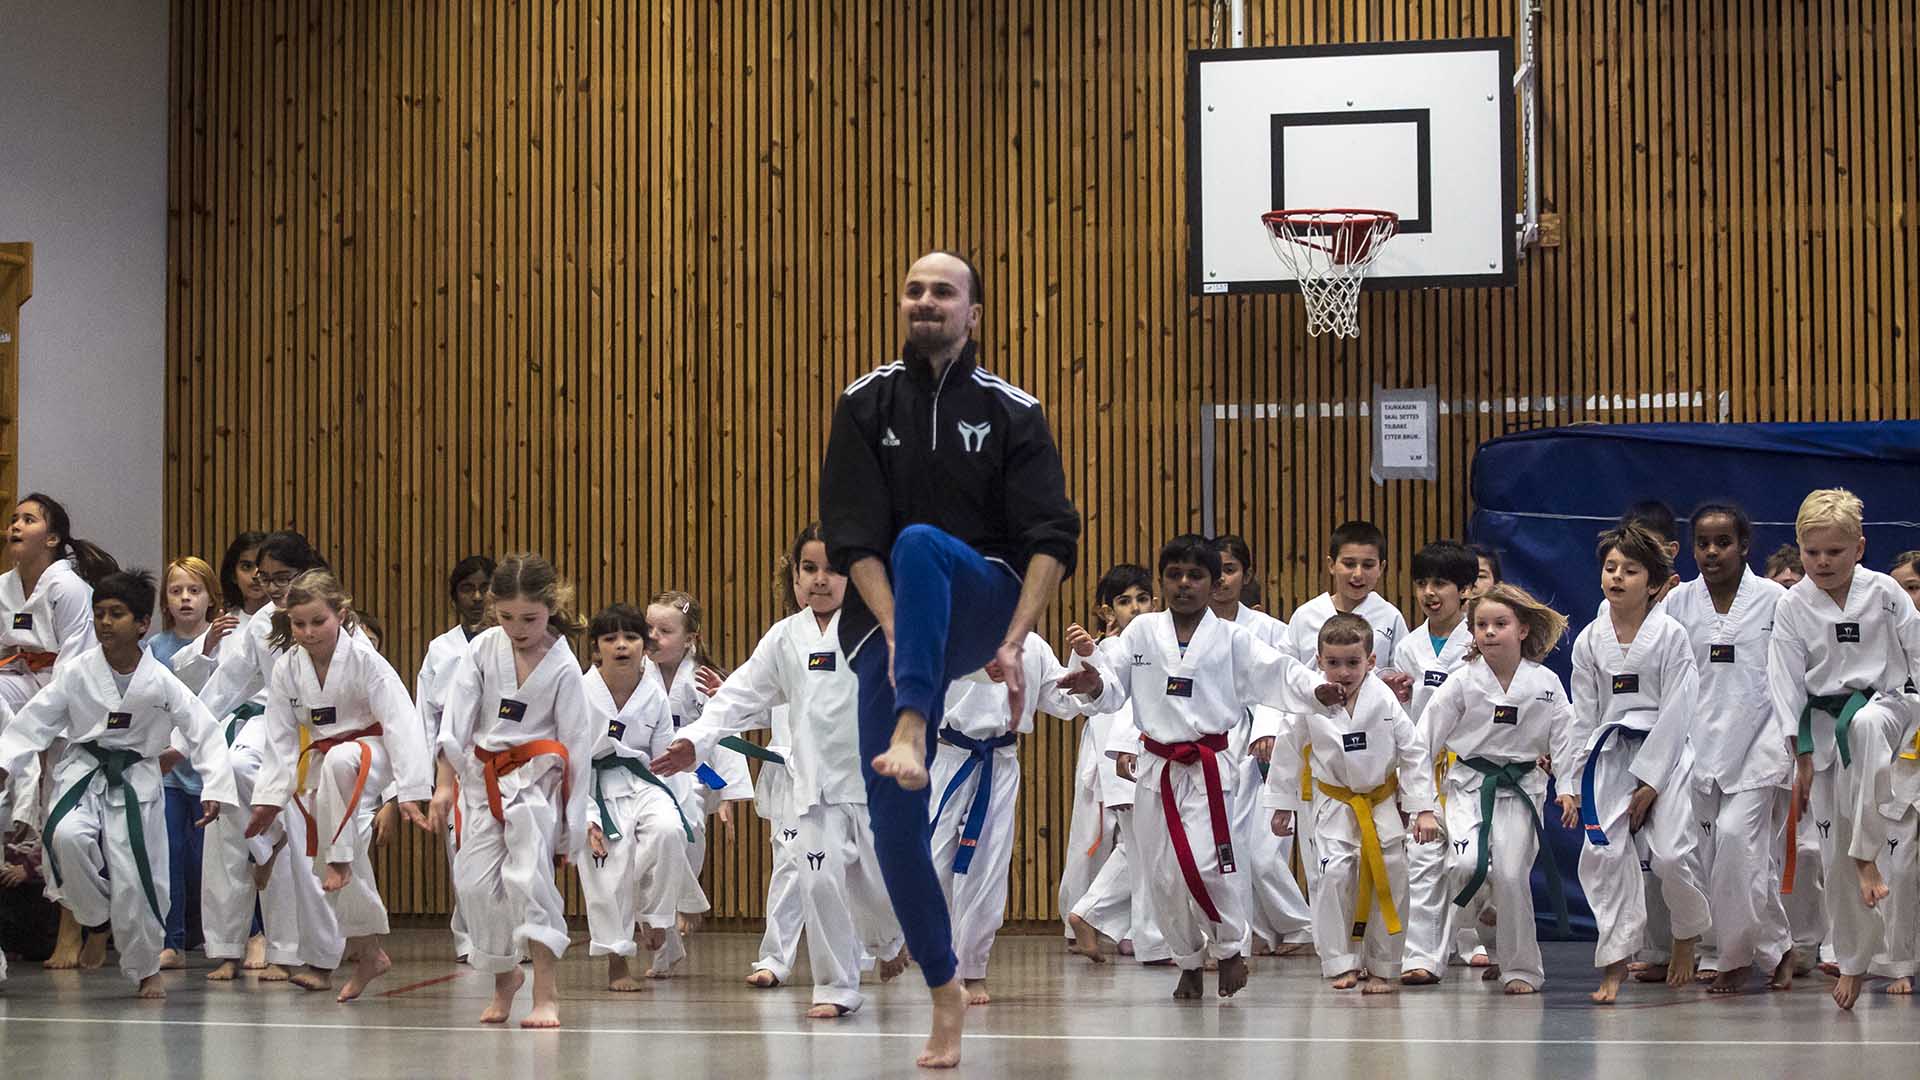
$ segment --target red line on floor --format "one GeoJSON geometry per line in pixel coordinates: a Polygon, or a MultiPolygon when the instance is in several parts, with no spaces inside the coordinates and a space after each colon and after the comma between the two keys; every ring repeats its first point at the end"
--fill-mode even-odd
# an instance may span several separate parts
{"type": "Polygon", "coordinates": [[[464,972],[456,971],[442,976],[413,983],[384,992],[381,996],[386,997],[398,996],[419,989],[453,980],[461,976],[464,972]]]}

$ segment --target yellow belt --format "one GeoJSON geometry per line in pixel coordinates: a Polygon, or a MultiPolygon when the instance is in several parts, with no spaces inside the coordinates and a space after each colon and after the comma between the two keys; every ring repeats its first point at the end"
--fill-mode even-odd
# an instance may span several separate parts
{"type": "Polygon", "coordinates": [[[1373,818],[1373,807],[1393,797],[1397,791],[1397,776],[1389,776],[1385,783],[1369,792],[1357,792],[1321,781],[1316,784],[1323,795],[1347,804],[1355,814],[1361,837],[1362,858],[1351,937],[1360,938],[1365,935],[1366,919],[1377,903],[1389,934],[1400,934],[1403,928],[1391,894],[1391,882],[1373,818]]]}

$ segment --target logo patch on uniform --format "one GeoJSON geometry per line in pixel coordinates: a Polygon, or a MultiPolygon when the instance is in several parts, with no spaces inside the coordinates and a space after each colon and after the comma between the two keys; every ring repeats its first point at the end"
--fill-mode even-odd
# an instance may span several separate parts
{"type": "Polygon", "coordinates": [[[329,706],[316,706],[309,709],[309,721],[315,726],[325,726],[333,724],[336,720],[336,708],[329,706]]]}
{"type": "Polygon", "coordinates": [[[1344,752],[1364,751],[1367,747],[1367,737],[1365,732],[1342,733],[1342,748],[1344,752]]]}
{"type": "Polygon", "coordinates": [[[1519,721],[1519,710],[1517,706],[1507,705],[1494,706],[1492,722],[1497,725],[1517,725],[1519,721]]]}
{"type": "Polygon", "coordinates": [[[1835,638],[1837,643],[1860,643],[1860,625],[1856,622],[1844,622],[1835,624],[1835,638]]]}
{"type": "Polygon", "coordinates": [[[1449,673],[1436,669],[1429,669],[1423,676],[1424,685],[1428,687],[1438,687],[1444,684],[1447,679],[1449,673]]]}
{"type": "Polygon", "coordinates": [[[819,871],[823,866],[825,855],[825,851],[820,852],[807,852],[806,856],[811,870],[819,871]]]}
{"type": "Polygon", "coordinates": [[[808,671],[833,671],[837,670],[836,654],[831,651],[822,651],[808,654],[808,671]]]}
{"type": "Polygon", "coordinates": [[[624,722],[617,720],[610,721],[607,733],[608,737],[616,741],[623,739],[626,726],[624,722]]]}
{"type": "Polygon", "coordinates": [[[964,450],[970,453],[977,453],[983,450],[985,439],[991,434],[991,423],[970,424],[965,422],[957,422],[957,428],[962,440],[964,450]]]}
{"type": "Polygon", "coordinates": [[[1193,680],[1189,678],[1169,676],[1167,680],[1165,694],[1170,697],[1192,698],[1193,694],[1193,680]]]}
{"type": "Polygon", "coordinates": [[[1832,825],[1831,820],[1817,820],[1816,825],[1820,835],[1824,838],[1828,836],[1832,825]]]}
{"type": "Polygon", "coordinates": [[[901,445],[901,442],[889,426],[885,431],[880,442],[881,447],[897,447],[901,445]]]}
{"type": "Polygon", "coordinates": [[[12,629],[17,630],[31,631],[33,627],[33,618],[30,612],[18,612],[13,615],[12,624],[12,629]]]}
{"type": "Polygon", "coordinates": [[[518,723],[523,721],[527,706],[524,702],[503,698],[500,703],[498,714],[499,719],[518,723]]]}
{"type": "Polygon", "coordinates": [[[1468,848],[1470,841],[1463,839],[1461,840],[1453,841],[1453,845],[1457,851],[1464,853],[1468,848]]]}
{"type": "Polygon", "coordinates": [[[673,714],[671,718],[673,728],[677,730],[683,726],[683,720],[681,714],[673,714]]]}
{"type": "Polygon", "coordinates": [[[1616,695],[1629,694],[1637,694],[1639,690],[1639,675],[1635,672],[1625,674],[1615,674],[1612,678],[1612,693],[1616,695]]]}
{"type": "Polygon", "coordinates": [[[789,828],[781,830],[781,836],[784,841],[790,842],[796,839],[798,835],[797,830],[789,828]]]}
{"type": "Polygon", "coordinates": [[[1709,650],[1709,663],[1735,663],[1735,646],[1731,644],[1711,644],[1709,650]]]}
{"type": "Polygon", "coordinates": [[[123,712],[109,712],[106,724],[106,730],[113,731],[124,731],[130,729],[132,717],[131,713],[123,712]]]}

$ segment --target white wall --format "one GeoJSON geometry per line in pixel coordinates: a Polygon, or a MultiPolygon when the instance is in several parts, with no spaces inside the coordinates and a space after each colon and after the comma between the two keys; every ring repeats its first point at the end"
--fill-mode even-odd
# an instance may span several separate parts
{"type": "Polygon", "coordinates": [[[163,473],[169,4],[164,0],[7,0],[0,4],[0,242],[33,242],[33,298],[20,310],[20,491],[43,490],[68,505],[77,535],[100,543],[125,563],[159,570],[163,473]]]}

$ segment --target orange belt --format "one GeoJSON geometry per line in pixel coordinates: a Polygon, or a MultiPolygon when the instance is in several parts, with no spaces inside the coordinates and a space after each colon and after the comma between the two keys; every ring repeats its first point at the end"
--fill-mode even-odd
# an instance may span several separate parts
{"type": "MultiPolygon", "coordinates": [[[[340,737],[314,740],[301,755],[302,773],[307,756],[318,752],[322,757],[334,747],[354,743],[359,745],[359,762],[354,787],[335,832],[328,843],[336,843],[346,824],[354,816],[365,789],[371,766],[371,747],[364,739],[383,735],[383,728],[377,722],[369,727],[340,737]]],[[[297,791],[294,800],[306,817],[307,856],[312,858],[318,855],[318,830],[314,815],[305,804],[300,802],[297,791]]],[[[302,781],[296,783],[296,788],[305,787],[302,781]]]]}
{"type": "Polygon", "coordinates": [[[1780,891],[1781,895],[1791,895],[1794,889],[1797,866],[1797,842],[1800,805],[1797,795],[1790,786],[1789,791],[1789,805],[1785,841],[1784,863],[1780,891]]]}
{"type": "Polygon", "coordinates": [[[557,756],[563,763],[562,780],[563,800],[570,800],[570,759],[566,746],[554,739],[537,739],[497,751],[476,747],[475,752],[484,767],[483,773],[489,808],[493,817],[504,824],[504,815],[498,779],[541,756],[557,756]]]}
{"type": "Polygon", "coordinates": [[[19,649],[0,660],[0,669],[18,663],[30,672],[41,672],[53,667],[58,657],[58,653],[19,649]]]}

